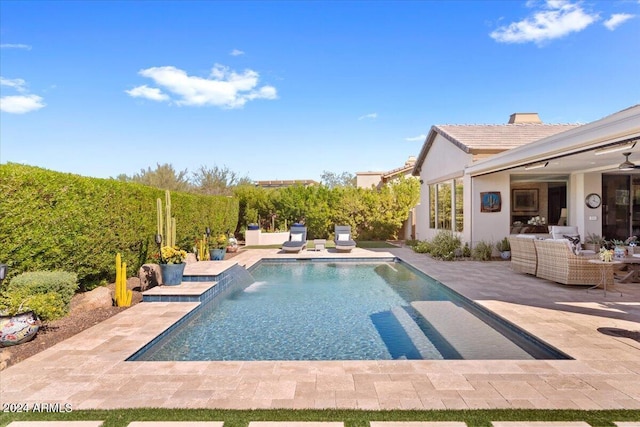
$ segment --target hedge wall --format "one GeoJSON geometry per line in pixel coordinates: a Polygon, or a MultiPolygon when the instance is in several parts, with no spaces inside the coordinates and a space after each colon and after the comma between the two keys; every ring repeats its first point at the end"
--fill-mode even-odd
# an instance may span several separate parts
{"type": "MultiPolygon", "coordinates": [[[[9,264],[9,278],[24,271],[47,270],[62,270],[77,273],[81,287],[86,290],[104,280],[115,278],[115,253],[120,252],[128,267],[128,275],[135,275],[140,267],[157,249],[154,242],[156,230],[156,199],[161,198],[164,208],[164,190],[108,179],[91,178],[56,172],[29,166],[9,163],[0,166],[0,263],[9,264]]],[[[176,220],[176,242],[184,249],[191,250],[197,237],[201,236],[208,225],[215,232],[234,230],[238,222],[238,199],[222,196],[205,196],[172,192],[172,213],[176,220]]]]}

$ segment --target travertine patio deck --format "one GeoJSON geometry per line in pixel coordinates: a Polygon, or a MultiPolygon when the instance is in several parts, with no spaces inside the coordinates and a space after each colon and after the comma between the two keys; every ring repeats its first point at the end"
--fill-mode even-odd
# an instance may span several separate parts
{"type": "Polygon", "coordinates": [[[599,328],[640,331],[640,284],[616,285],[623,294],[596,292],[587,293],[583,288],[565,286],[511,272],[508,262],[438,262],[404,248],[370,251],[358,248],[350,254],[336,254],[331,251],[278,254],[276,250],[250,250],[237,255],[232,261],[249,265],[264,257],[354,257],[395,255],[573,357],[576,360],[514,361],[364,361],[186,362],[124,362],[126,358],[195,307],[197,303],[141,303],[98,325],[0,373],[0,402],[29,403],[70,403],[74,409],[144,407],[187,408],[312,408],[410,409],[515,408],[640,409],[640,341],[599,332],[599,328]]]}

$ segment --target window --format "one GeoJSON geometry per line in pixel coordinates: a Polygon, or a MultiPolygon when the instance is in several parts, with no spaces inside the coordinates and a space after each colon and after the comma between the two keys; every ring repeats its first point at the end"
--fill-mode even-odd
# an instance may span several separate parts
{"type": "Polygon", "coordinates": [[[429,225],[431,229],[436,229],[456,231],[461,232],[463,229],[463,191],[462,177],[451,181],[429,185],[429,225]]]}
{"type": "Polygon", "coordinates": [[[454,203],[455,207],[455,231],[462,232],[463,230],[464,219],[463,200],[463,182],[462,178],[454,179],[455,191],[455,199],[454,203]]]}
{"type": "Polygon", "coordinates": [[[452,214],[451,210],[452,202],[451,183],[441,183],[437,185],[437,221],[438,229],[451,230],[452,222],[452,214]]]}
{"type": "Polygon", "coordinates": [[[429,225],[431,229],[436,229],[436,186],[437,185],[433,184],[429,186],[429,211],[430,209],[429,220],[430,224],[429,225]]]}

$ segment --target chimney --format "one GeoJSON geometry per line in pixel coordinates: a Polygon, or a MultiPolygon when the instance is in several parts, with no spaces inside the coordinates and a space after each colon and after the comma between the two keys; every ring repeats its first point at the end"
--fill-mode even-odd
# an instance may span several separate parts
{"type": "Polygon", "coordinates": [[[405,162],[405,166],[407,166],[414,165],[416,162],[416,157],[414,156],[409,156],[408,160],[405,162]]]}
{"type": "Polygon", "coordinates": [[[538,113],[514,113],[510,115],[508,123],[509,124],[532,123],[539,124],[543,123],[539,117],[538,113]]]}

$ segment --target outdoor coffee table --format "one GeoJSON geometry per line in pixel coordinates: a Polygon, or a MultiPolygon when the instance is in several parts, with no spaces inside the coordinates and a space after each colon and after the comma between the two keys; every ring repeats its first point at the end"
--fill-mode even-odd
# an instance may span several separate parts
{"type": "MultiPolygon", "coordinates": [[[[602,284],[604,291],[604,295],[606,298],[607,286],[607,282],[606,278],[607,274],[607,268],[613,268],[614,265],[618,265],[622,263],[621,261],[613,261],[607,262],[596,259],[591,259],[587,262],[594,264],[600,265],[601,278],[601,282],[590,288],[586,290],[588,291],[597,288],[602,284]]],[[[622,293],[619,294],[622,296],[622,293]]]]}
{"type": "Polygon", "coordinates": [[[629,268],[627,274],[617,281],[621,283],[640,282],[640,257],[634,256],[631,256],[623,258],[619,260],[629,268]]]}

